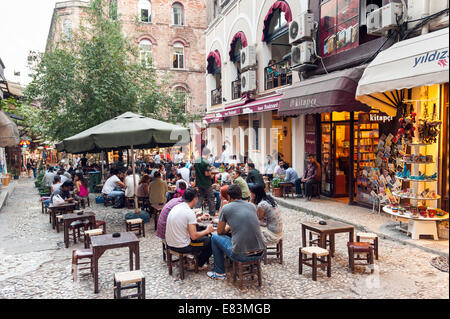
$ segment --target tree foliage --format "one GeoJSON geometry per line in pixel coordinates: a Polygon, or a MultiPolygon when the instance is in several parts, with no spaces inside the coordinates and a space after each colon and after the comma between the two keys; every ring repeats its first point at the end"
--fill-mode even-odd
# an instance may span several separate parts
{"type": "Polygon", "coordinates": [[[70,40],[60,41],[42,55],[30,55],[29,59],[33,64],[33,80],[24,92],[28,100],[39,100],[40,108],[37,110],[41,134],[47,138],[55,141],[64,139],[128,111],[139,113],[157,119],[185,125],[192,120],[193,116],[186,113],[185,108],[186,96],[170,93],[168,76],[161,74],[151,67],[146,67],[145,63],[141,63],[136,45],[123,36],[120,20],[108,18],[107,0],[92,0],[87,10],[87,18],[83,20],[79,31],[73,33],[70,40]]]}

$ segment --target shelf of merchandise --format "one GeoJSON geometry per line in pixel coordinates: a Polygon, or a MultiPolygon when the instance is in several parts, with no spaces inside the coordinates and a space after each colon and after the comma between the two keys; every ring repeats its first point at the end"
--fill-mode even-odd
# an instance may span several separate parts
{"type": "Polygon", "coordinates": [[[439,195],[436,196],[438,197],[419,197],[405,196],[398,192],[392,192],[393,195],[398,197],[401,198],[406,199],[410,199],[422,201],[433,200],[438,200],[442,197],[439,195]]]}

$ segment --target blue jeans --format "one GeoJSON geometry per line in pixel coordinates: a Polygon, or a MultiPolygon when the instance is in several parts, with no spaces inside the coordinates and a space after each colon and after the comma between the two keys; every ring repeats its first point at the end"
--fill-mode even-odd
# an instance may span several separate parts
{"type": "Polygon", "coordinates": [[[124,195],[125,195],[124,191],[115,190],[113,191],[106,196],[110,197],[114,199],[114,204],[117,205],[122,206],[123,202],[124,195]]]}
{"type": "Polygon", "coordinates": [[[49,205],[51,201],[50,197],[49,199],[44,200],[43,202],[46,207],[49,207],[49,205]]]}
{"type": "Polygon", "coordinates": [[[220,192],[221,191],[214,191],[214,194],[216,198],[216,211],[219,211],[221,203],[220,192]]]}
{"type": "Polygon", "coordinates": [[[263,258],[263,255],[259,256],[252,256],[236,254],[232,253],[232,244],[231,237],[225,235],[221,235],[213,234],[211,238],[213,257],[214,255],[214,272],[221,274],[225,274],[225,265],[224,254],[234,260],[242,262],[251,261],[263,258]]]}

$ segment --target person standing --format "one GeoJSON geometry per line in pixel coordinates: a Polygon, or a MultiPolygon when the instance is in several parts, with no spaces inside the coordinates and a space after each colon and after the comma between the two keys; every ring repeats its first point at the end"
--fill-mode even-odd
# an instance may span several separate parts
{"type": "Polygon", "coordinates": [[[224,254],[234,260],[243,262],[262,259],[264,255],[262,251],[265,249],[264,240],[262,235],[255,205],[241,200],[242,196],[241,190],[238,185],[230,185],[227,190],[230,201],[222,200],[222,207],[217,228],[217,234],[213,234],[211,238],[212,250],[214,257],[214,270],[207,273],[208,277],[212,279],[226,279],[224,260],[224,254]],[[225,234],[231,232],[231,237],[225,234]]]}
{"type": "Polygon", "coordinates": [[[210,168],[208,161],[203,157],[209,155],[209,151],[205,146],[203,153],[204,155],[198,159],[194,165],[195,173],[195,184],[199,191],[199,196],[198,203],[196,208],[200,208],[204,200],[207,200],[210,215],[214,217],[216,209],[215,211],[214,195],[212,186],[212,182],[210,168]]]}
{"type": "Polygon", "coordinates": [[[268,155],[267,158],[267,162],[265,166],[265,170],[264,175],[268,177],[269,181],[272,181],[274,176],[274,172],[276,167],[277,166],[275,161],[274,161],[270,155],[268,155]]]}
{"type": "Polygon", "coordinates": [[[224,166],[228,165],[230,159],[230,155],[226,147],[226,145],[223,145],[222,148],[221,163],[225,165],[224,166]]]}

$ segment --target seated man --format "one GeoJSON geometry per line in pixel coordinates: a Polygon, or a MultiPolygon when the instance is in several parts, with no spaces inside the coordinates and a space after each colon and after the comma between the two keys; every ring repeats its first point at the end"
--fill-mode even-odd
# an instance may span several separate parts
{"type": "Polygon", "coordinates": [[[53,206],[63,205],[64,204],[69,203],[73,203],[77,204],[77,203],[73,198],[70,193],[70,191],[74,186],[73,182],[69,181],[65,181],[60,187],[60,188],[55,191],[54,192],[51,196],[50,201],[53,206]]]}
{"type": "Polygon", "coordinates": [[[133,177],[133,173],[132,169],[128,169],[127,171],[127,175],[125,178],[125,183],[126,187],[125,192],[125,197],[134,197],[135,191],[135,185],[139,185],[140,180],[139,175],[135,174],[135,177],[133,177]],[[135,180],[135,184],[134,183],[134,178],[135,180]]]}
{"type": "Polygon", "coordinates": [[[124,174],[119,170],[116,171],[112,173],[114,174],[106,180],[103,187],[101,192],[109,197],[113,198],[114,200],[114,208],[121,208],[123,205],[123,200],[125,193],[122,189],[123,189],[127,186],[120,180],[122,179],[124,174]]]}
{"type": "Polygon", "coordinates": [[[254,163],[248,163],[247,166],[248,166],[248,170],[247,181],[249,189],[251,189],[255,187],[260,186],[264,187],[265,185],[263,177],[261,173],[255,167],[254,163]]]}
{"type": "Polygon", "coordinates": [[[184,200],[182,197],[178,197],[172,199],[164,205],[163,209],[161,211],[160,215],[158,219],[157,230],[157,235],[160,239],[165,240],[166,227],[167,223],[167,218],[172,209],[179,204],[184,202],[184,200]]]}
{"type": "Polygon", "coordinates": [[[263,253],[255,254],[253,252],[265,249],[264,241],[262,235],[255,205],[241,200],[242,196],[241,190],[238,185],[233,184],[228,187],[227,193],[230,199],[230,204],[226,200],[222,200],[222,206],[219,221],[217,228],[217,234],[214,234],[211,239],[214,258],[214,271],[208,272],[208,276],[213,279],[226,279],[224,260],[224,254],[237,261],[244,262],[263,258],[263,253]],[[225,234],[231,231],[231,238],[225,234]]]}
{"type": "Polygon", "coordinates": [[[198,202],[198,194],[195,188],[189,187],[182,196],[184,201],[173,208],[167,218],[167,220],[165,236],[168,248],[177,252],[184,253],[189,253],[198,252],[198,266],[204,269],[208,266],[205,265],[212,253],[211,248],[211,240],[207,235],[214,231],[213,225],[209,224],[205,230],[201,231],[197,231],[197,221],[195,212],[192,210],[198,202]]]}
{"type": "Polygon", "coordinates": [[[168,191],[168,186],[166,182],[162,180],[161,173],[158,171],[156,171],[153,178],[151,183],[149,184],[149,188],[150,204],[153,205],[160,206],[158,205],[163,205],[167,202],[166,194],[168,191]]]}
{"type": "Polygon", "coordinates": [[[47,187],[51,187],[53,183],[54,179],[54,178],[56,175],[54,172],[53,167],[49,167],[47,172],[45,173],[43,178],[42,180],[42,184],[47,187]]]}
{"type": "Polygon", "coordinates": [[[233,171],[232,176],[233,180],[233,184],[237,185],[240,187],[241,191],[242,199],[248,201],[250,198],[250,194],[251,194],[248,186],[244,179],[242,178],[241,173],[239,169],[233,171]]]}
{"type": "Polygon", "coordinates": [[[286,175],[284,180],[285,182],[289,182],[293,184],[295,184],[295,183],[298,178],[297,172],[291,167],[290,168],[288,163],[284,163],[283,166],[284,171],[285,169],[285,175],[286,175]]]}
{"type": "Polygon", "coordinates": [[[315,161],[314,155],[310,154],[308,157],[308,165],[305,171],[303,178],[298,178],[295,183],[296,187],[296,191],[297,197],[302,197],[302,185],[304,185],[305,197],[307,201],[311,200],[312,195],[311,192],[313,183],[320,183],[320,165],[315,161]]]}

